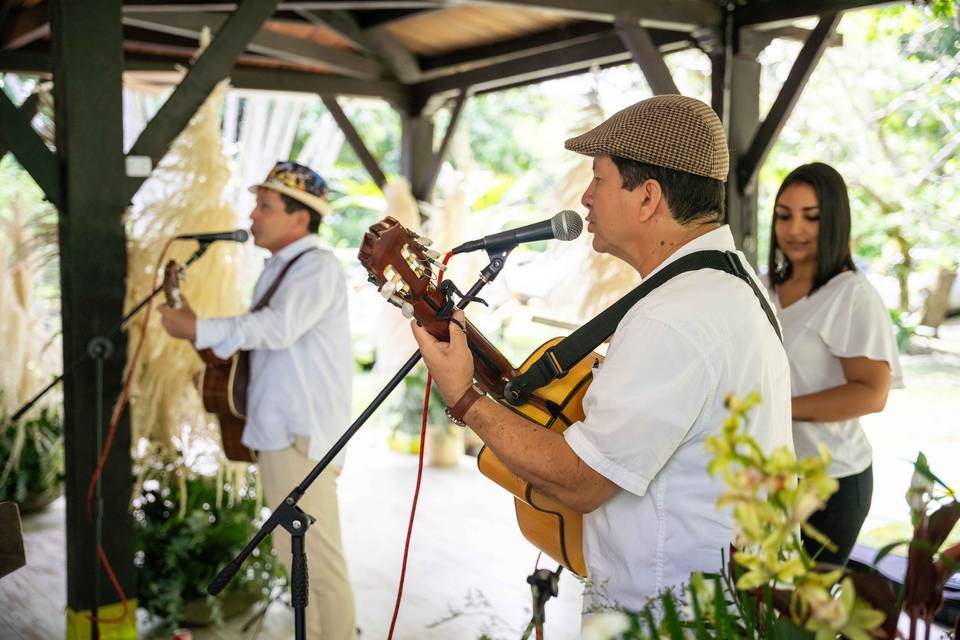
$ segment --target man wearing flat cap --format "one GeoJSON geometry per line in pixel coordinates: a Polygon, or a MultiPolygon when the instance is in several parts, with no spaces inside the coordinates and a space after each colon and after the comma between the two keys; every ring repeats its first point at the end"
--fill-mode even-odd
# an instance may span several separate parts
{"type": "MultiPolygon", "coordinates": [[[[471,388],[473,365],[463,332],[451,323],[449,343],[438,341],[420,327],[413,326],[422,354],[445,400],[509,468],[538,489],[584,515],[584,556],[592,588],[585,607],[618,605],[637,610],[662,589],[687,582],[691,572],[720,570],[722,554],[734,539],[732,516],[715,508],[723,483],[707,474],[706,437],[719,433],[727,414],[724,396],[759,391],[763,400],[746,429],[765,450],[791,445],[789,369],[774,316],[764,313],[770,303],[743,280],[723,271],[708,268],[685,272],[666,281],[634,305],[621,320],[583,402],[585,418],[560,434],[537,426],[471,388]]],[[[622,110],[591,131],[566,141],[566,148],[593,157],[593,178],[582,197],[595,250],[617,256],[638,271],[644,280],[680,258],[704,250],[735,251],[733,236],[724,221],[724,185],[730,164],[722,123],[708,105],[691,98],[672,95],[649,98],[622,110]]],[[[757,289],[762,290],[743,255],[735,252],[757,289]]]]}
{"type": "MultiPolygon", "coordinates": [[[[339,262],[331,251],[318,247],[316,235],[323,217],[330,212],[324,179],[309,168],[293,162],[277,162],[264,181],[249,188],[256,196],[256,205],[250,215],[254,243],[272,253],[254,289],[254,302],[270,295],[266,306],[236,317],[198,319],[188,305],[178,309],[160,307],[164,327],[172,336],[191,340],[198,349],[211,348],[216,355],[225,359],[238,350],[250,351],[250,374],[243,445],[256,452],[266,504],[277,505],[297,486],[350,425],[352,363],[345,278],[339,262]],[[269,294],[275,282],[280,284],[269,294]]],[[[301,509],[318,520],[307,531],[306,544],[310,589],[306,613],[307,637],[328,640],[355,639],[355,606],[341,544],[336,484],[344,459],[343,451],[314,482],[298,503],[301,509]]],[[[279,529],[271,536],[278,555],[290,574],[290,534],[279,529]]]]}

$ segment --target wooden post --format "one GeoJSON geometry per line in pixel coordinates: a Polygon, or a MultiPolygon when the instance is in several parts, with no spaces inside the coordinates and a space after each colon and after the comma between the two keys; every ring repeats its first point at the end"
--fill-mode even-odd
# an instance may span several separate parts
{"type": "Polygon", "coordinates": [[[432,114],[427,114],[422,111],[415,113],[401,113],[402,121],[401,158],[401,173],[409,180],[414,197],[420,201],[429,201],[430,194],[424,191],[427,176],[433,160],[434,119],[432,114]]]}
{"type": "MultiPolygon", "coordinates": [[[[124,196],[125,168],[122,132],[122,57],[121,0],[101,0],[93,6],[71,0],[51,0],[53,71],[55,96],[57,161],[59,172],[59,233],[62,299],[63,357],[66,367],[85,355],[93,338],[107,335],[122,315],[127,259],[122,215],[129,200],[124,196]]],[[[64,379],[67,547],[67,638],[89,638],[92,634],[89,613],[98,604],[101,634],[114,638],[136,638],[136,611],[132,524],[129,507],[132,482],[129,421],[122,419],[102,474],[103,526],[102,547],[127,601],[121,599],[98,564],[94,525],[88,515],[87,489],[98,460],[96,432],[98,397],[96,367],[91,361],[64,379]]],[[[112,355],[104,361],[101,420],[106,431],[111,410],[120,391],[126,351],[125,336],[112,336],[112,355]]]]}
{"type": "Polygon", "coordinates": [[[727,118],[724,123],[727,131],[730,150],[730,176],[727,182],[727,219],[737,245],[753,266],[757,265],[757,209],[758,205],[756,184],[752,184],[745,191],[738,188],[738,167],[742,157],[747,151],[760,123],[759,108],[759,97],[761,66],[757,57],[769,41],[769,37],[761,36],[746,30],[727,28],[724,39],[725,56],[720,57],[724,74],[722,108],[727,118]]]}

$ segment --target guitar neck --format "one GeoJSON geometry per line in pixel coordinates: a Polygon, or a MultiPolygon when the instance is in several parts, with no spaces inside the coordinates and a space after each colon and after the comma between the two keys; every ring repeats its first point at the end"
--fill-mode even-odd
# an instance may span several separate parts
{"type": "MultiPolygon", "coordinates": [[[[505,385],[516,375],[516,371],[507,358],[468,320],[466,324],[467,340],[474,357],[474,376],[477,383],[484,391],[498,398],[503,396],[505,385]]],[[[414,304],[414,315],[421,321],[428,332],[441,341],[449,341],[448,321],[437,320],[437,311],[444,302],[440,293],[433,289],[423,298],[417,300],[414,304]]]]}
{"type": "Polygon", "coordinates": [[[467,321],[466,326],[468,343],[474,356],[474,378],[482,390],[496,397],[503,397],[505,385],[516,375],[516,371],[507,358],[471,323],[467,321]]]}

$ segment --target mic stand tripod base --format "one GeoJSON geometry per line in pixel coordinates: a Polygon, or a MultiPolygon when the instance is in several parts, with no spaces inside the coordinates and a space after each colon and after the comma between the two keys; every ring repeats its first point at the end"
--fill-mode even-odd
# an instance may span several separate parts
{"type": "Polygon", "coordinates": [[[290,578],[291,602],[294,610],[295,622],[295,640],[302,640],[306,639],[306,608],[308,604],[309,583],[307,559],[305,551],[305,535],[308,529],[315,519],[301,510],[292,497],[287,497],[278,510],[278,524],[284,527],[291,535],[292,553],[291,574],[290,578]]]}

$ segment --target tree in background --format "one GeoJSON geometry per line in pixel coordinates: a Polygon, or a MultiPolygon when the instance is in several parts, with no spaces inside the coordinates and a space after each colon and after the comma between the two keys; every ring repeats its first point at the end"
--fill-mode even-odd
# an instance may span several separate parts
{"type": "MultiPolygon", "coordinates": [[[[895,274],[899,285],[899,305],[903,312],[911,308],[910,277],[916,271],[939,266],[955,268],[960,248],[960,213],[953,204],[960,198],[960,162],[956,153],[960,147],[960,34],[946,4],[941,7],[897,6],[845,14],[839,29],[844,46],[828,49],[760,173],[761,256],[765,255],[774,194],[786,173],[799,164],[818,160],[833,164],[849,182],[853,212],[853,239],[855,252],[879,272],[895,274]]],[[[764,68],[763,101],[769,106],[800,45],[777,41],[763,53],[764,68]]]]}

